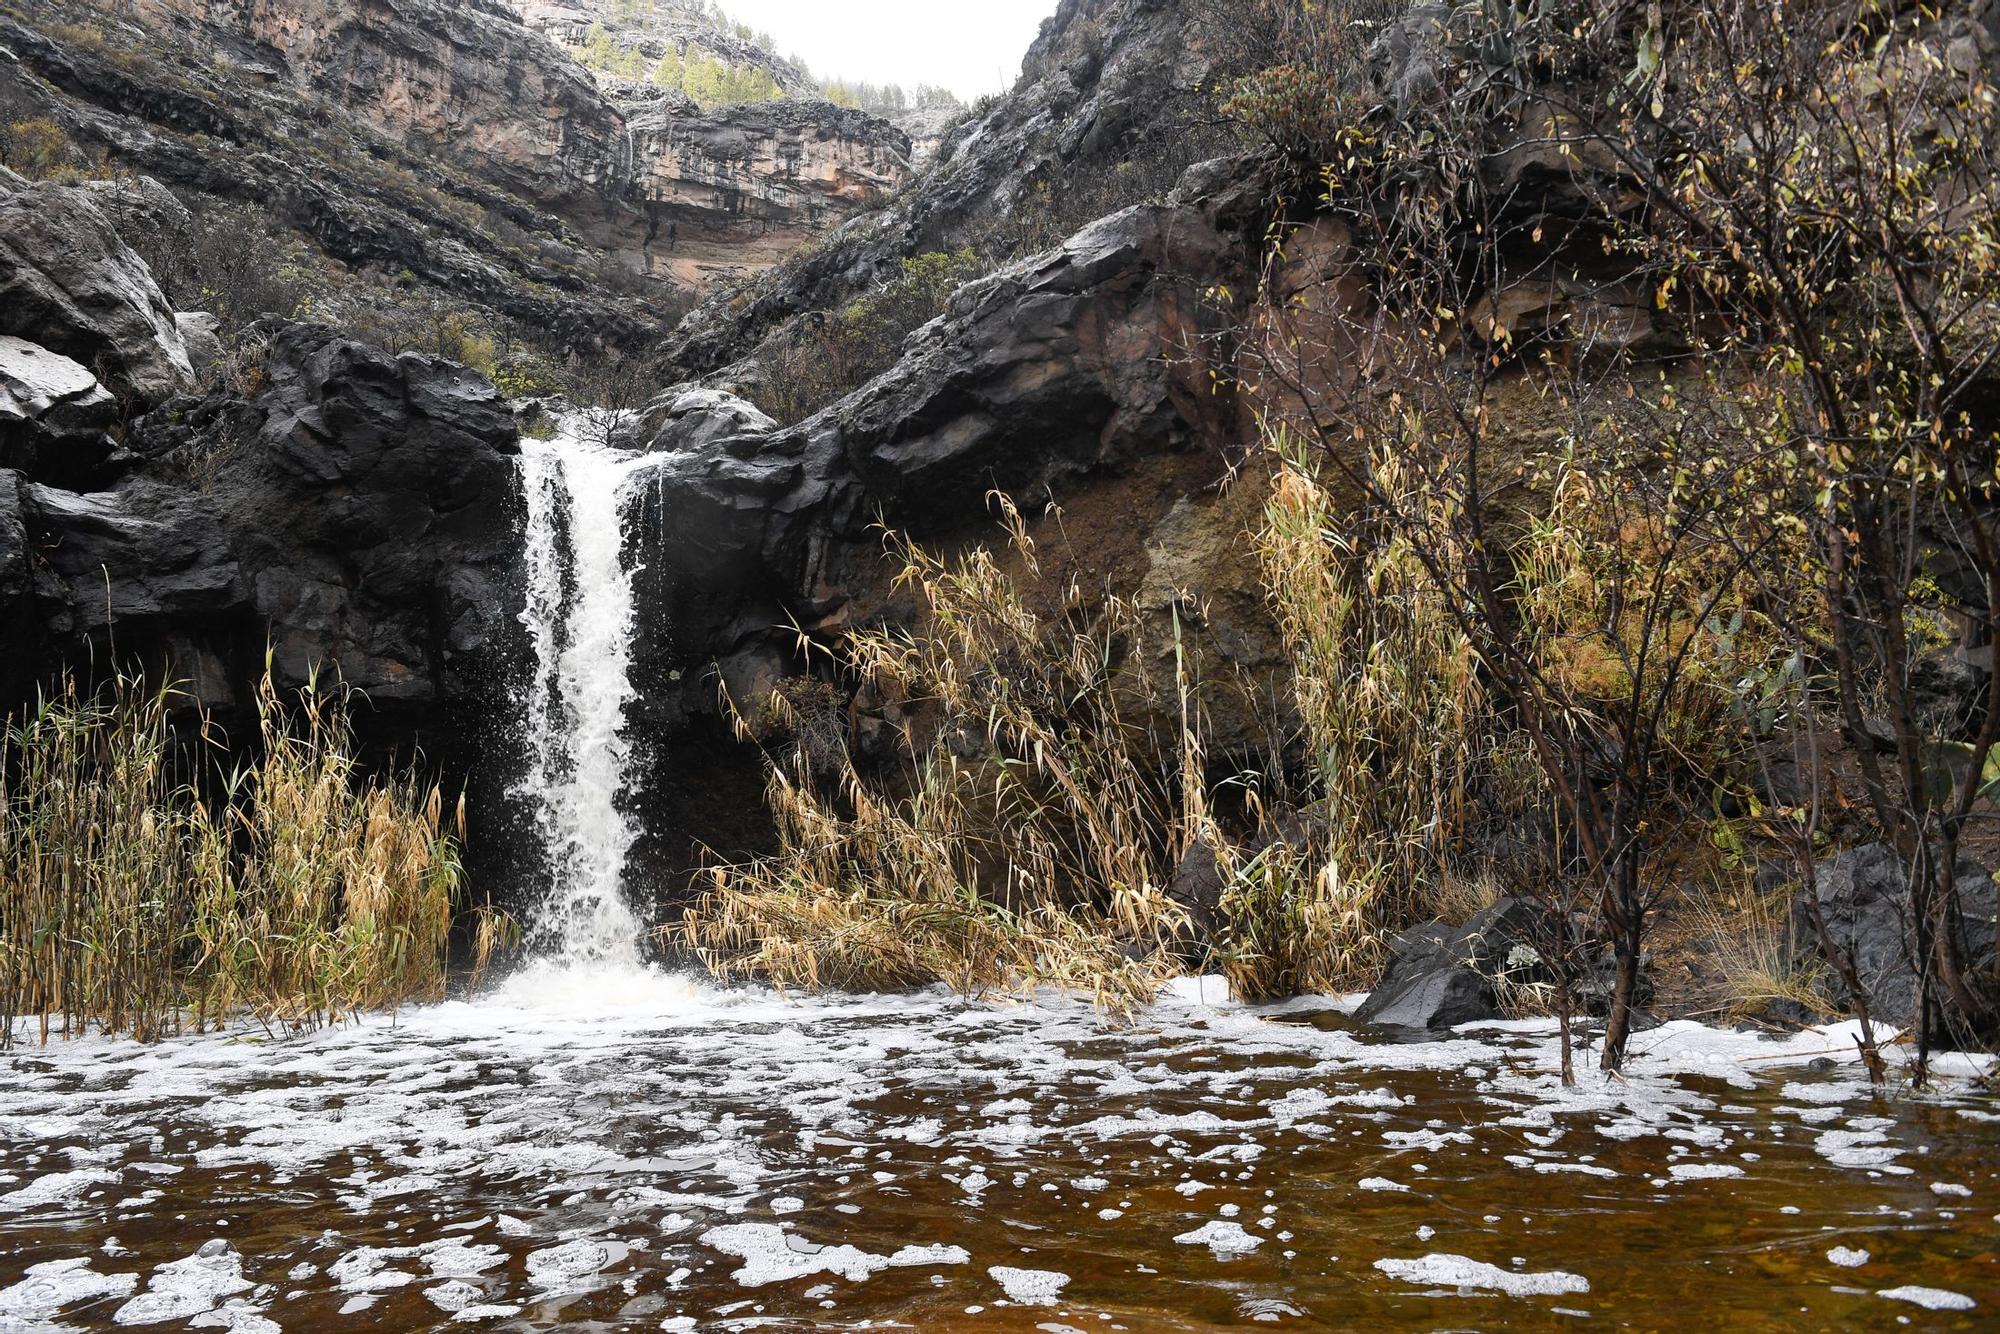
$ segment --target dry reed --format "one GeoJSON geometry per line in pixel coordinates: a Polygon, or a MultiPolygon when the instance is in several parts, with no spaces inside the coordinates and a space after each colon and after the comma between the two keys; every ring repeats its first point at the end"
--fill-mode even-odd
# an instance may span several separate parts
{"type": "MultiPolygon", "coordinates": [[[[36,1016],[39,1040],[96,1030],[149,1040],[249,1014],[271,1029],[310,1029],[355,1012],[443,994],[450,937],[464,898],[462,805],[447,812],[441,792],[406,775],[375,778],[358,770],[343,695],[310,685],[288,704],[266,673],[259,692],[260,744],[256,760],[203,784],[198,756],[214,746],[205,720],[190,754],[175,735],[172,691],[123,675],[97,697],[84,696],[72,680],[0,736],[0,1043],[11,1038],[17,1016],[36,1016]]],[[[481,966],[509,932],[504,920],[482,908],[473,919],[475,965],[481,966]]]]}
{"type": "MultiPolygon", "coordinates": [[[[777,856],[711,871],[708,891],[670,933],[722,976],[763,978],[783,986],[876,989],[946,983],[966,993],[1041,983],[1091,993],[1112,1009],[1143,1002],[1175,970],[1169,955],[1185,916],[1165,895],[1169,878],[1187,848],[1210,835],[1195,706],[1184,668],[1173,684],[1147,676],[1143,620],[1131,603],[1067,587],[1058,616],[1041,615],[989,550],[949,562],[899,539],[900,583],[916,591],[928,613],[922,631],[859,631],[847,644],[848,665],[872,696],[904,717],[902,771],[892,783],[863,779],[840,738],[832,767],[806,747],[772,762],[769,795],[783,844],[777,856]],[[1178,737],[1159,723],[1162,716],[1181,719],[1178,737]]],[[[1033,543],[1013,507],[997,497],[1017,560],[1031,578],[1039,575],[1033,543]]],[[[765,703],[765,715],[798,723],[782,691],[765,703]]]]}

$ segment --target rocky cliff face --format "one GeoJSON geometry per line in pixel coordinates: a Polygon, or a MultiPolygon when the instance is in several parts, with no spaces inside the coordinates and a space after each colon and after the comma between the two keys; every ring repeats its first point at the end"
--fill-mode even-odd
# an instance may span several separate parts
{"type": "Polygon", "coordinates": [[[190,198],[253,204],[342,266],[396,276],[573,348],[648,347],[714,269],[753,273],[801,241],[883,198],[908,177],[909,141],[887,124],[831,109],[726,108],[703,114],[681,98],[614,101],[578,63],[491,0],[315,0],[226,4],[200,0],[59,0],[24,11],[0,10],[0,123],[51,118],[75,145],[75,155],[149,173],[190,198]]]}
{"type": "Polygon", "coordinates": [[[582,48],[594,28],[617,49],[631,52],[651,63],[669,55],[706,57],[736,68],[763,71],[785,95],[811,100],[820,97],[820,89],[805,69],[773,52],[767,45],[696,8],[666,1],[638,6],[622,4],[615,0],[508,0],[509,6],[525,25],[567,48],[582,48]]]}
{"type": "MultiPolygon", "coordinates": [[[[652,867],[677,866],[694,831],[718,847],[737,846],[758,781],[755,752],[730,749],[716,720],[717,675],[745,700],[801,666],[795,625],[820,638],[903,614],[873,526],[882,519],[939,544],[990,536],[989,491],[1004,490],[1037,516],[1051,499],[1049,576],[1129,592],[1163,625],[1178,617],[1194,651],[1254,671],[1277,655],[1259,598],[1243,585],[1240,540],[1255,488],[1222,489],[1245,423],[1209,377],[1220,336],[1241,314],[1214,294],[1219,283],[1247,291],[1262,220],[1259,192],[1211,169],[1168,200],[1124,209],[961,290],[888,372],[813,419],[785,428],[716,388],[684,387],[659,404],[647,440],[661,457],[637,518],[640,625],[633,734],[655,749],[643,786],[652,867]],[[1195,617],[1186,589],[1212,593],[1195,617]]],[[[512,716],[507,693],[521,650],[515,423],[491,384],[439,358],[380,353],[319,324],[267,321],[260,373],[238,387],[194,393],[170,342],[183,327],[107,222],[104,310],[48,307],[11,336],[53,361],[0,382],[37,447],[10,450],[0,409],[0,622],[41,647],[8,655],[15,692],[59,661],[86,662],[112,639],[226,717],[241,715],[267,650],[282,684],[329,664],[366,692],[366,726],[384,743],[421,743],[455,777],[505,785],[487,722],[512,716]],[[125,366],[139,392],[115,437],[92,399],[125,366]],[[63,432],[88,434],[97,453],[80,474],[55,468],[63,432]]],[[[708,117],[665,95],[623,111],[635,163],[665,164],[640,187],[669,263],[707,264],[699,247],[780,250],[824,221],[828,198],[864,202],[906,162],[907,141],[878,122],[823,106],[781,103],[708,117]]],[[[910,246],[918,218],[964,222],[1024,188],[1024,161],[1065,161],[1062,135],[1098,124],[1113,143],[1144,118],[1141,105],[1068,67],[1030,80],[1024,93],[977,125],[994,155],[957,143],[953,167],[919,200],[842,232],[855,284],[910,246]]],[[[292,42],[274,85],[314,41],[313,98],[358,98],[396,143],[433,134],[450,61],[499,72],[506,62],[485,44],[506,16],[481,11],[465,27],[386,50],[390,4],[354,14],[342,40],[296,33],[297,18],[252,13],[269,49],[292,42]]],[[[490,175],[480,187],[591,197],[592,177],[537,154],[517,119],[496,135],[490,175]]],[[[85,234],[106,217],[90,189],[0,180],[0,206],[71,212],[85,234]]],[[[0,241],[0,283],[79,290],[70,252],[14,255],[0,241]]],[[[1147,69],[1173,47],[1156,11],[1113,1],[1147,69]]],[[[609,204],[572,233],[609,236],[619,224],[609,204]]],[[[550,142],[582,134],[566,110],[550,142]]],[[[174,23],[208,21],[173,0],[174,23]]]]}
{"type": "Polygon", "coordinates": [[[686,319],[667,350],[684,373],[702,375],[738,361],[802,312],[832,309],[894,275],[903,257],[968,245],[997,256],[1036,251],[1055,244],[1092,218],[1133,202],[1163,199],[1187,168],[1225,146],[1203,123],[1211,119],[1203,89],[1215,71],[1201,34],[1179,4],[1156,0],[1066,0],[1027,55],[1020,84],[984,112],[940,133],[929,167],[910,189],[886,206],[849,221],[811,253],[736,291],[719,293],[686,319]]]}
{"type": "Polygon", "coordinates": [[[881,120],[822,102],[776,101],[702,111],[679,98],[662,94],[649,105],[633,107],[630,129],[642,178],[637,185],[654,217],[666,221],[664,238],[655,225],[646,249],[650,264],[693,288],[708,290],[717,274],[741,275],[767,268],[847,217],[896,191],[911,177],[909,137],[881,120]]]}

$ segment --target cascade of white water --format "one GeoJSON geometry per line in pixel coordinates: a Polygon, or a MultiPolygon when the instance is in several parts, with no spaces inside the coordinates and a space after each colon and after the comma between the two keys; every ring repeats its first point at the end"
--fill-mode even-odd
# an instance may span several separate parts
{"type": "Polygon", "coordinates": [[[632,748],[624,733],[626,707],[634,695],[629,672],[635,621],[633,566],[626,561],[625,521],[630,483],[649,460],[588,441],[589,418],[566,418],[553,440],[521,442],[527,506],[525,620],[535,655],[535,671],[526,702],[530,766],[521,790],[534,806],[552,879],[530,923],[531,943],[569,963],[637,964],[641,923],[623,894],[624,867],[638,832],[620,802],[626,787],[632,748]]]}

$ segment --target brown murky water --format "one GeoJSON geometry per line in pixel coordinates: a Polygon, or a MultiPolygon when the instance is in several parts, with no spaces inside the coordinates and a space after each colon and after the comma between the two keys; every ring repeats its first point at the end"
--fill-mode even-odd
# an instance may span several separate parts
{"type": "Polygon", "coordinates": [[[1850,1066],[1811,1068],[1839,1042],[1809,1034],[1783,1045],[1677,1024],[1643,1035],[1630,1081],[1562,1094],[1543,1026],[1500,1026],[1413,1046],[1354,1031],[1326,1006],[1263,1011],[1174,1000],[1127,1029],[1064,1001],[972,1006],[944,996],[791,999],[650,976],[524,977],[495,995],[289,1042],[205,1039],[148,1047],[94,1040],[0,1057],[0,1331],[142,1324],[252,1331],[440,1328],[1078,1330],[1558,1328],[1974,1329],[2000,1318],[2000,1109],[1967,1086],[1951,1096],[1873,1102],[1850,1066]]]}

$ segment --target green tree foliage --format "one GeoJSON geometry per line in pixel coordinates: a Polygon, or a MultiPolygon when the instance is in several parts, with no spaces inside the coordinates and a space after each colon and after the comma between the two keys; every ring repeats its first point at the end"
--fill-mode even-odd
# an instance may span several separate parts
{"type": "Polygon", "coordinates": [[[692,50],[686,54],[671,52],[659,61],[651,75],[653,83],[685,93],[702,107],[781,100],[786,94],[767,70],[753,66],[735,66],[692,50]]]}
{"type": "Polygon", "coordinates": [[[575,52],[579,61],[593,70],[627,80],[642,81],[647,77],[648,61],[643,52],[622,46],[599,24],[593,24],[587,32],[583,45],[575,52]]]}

